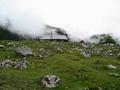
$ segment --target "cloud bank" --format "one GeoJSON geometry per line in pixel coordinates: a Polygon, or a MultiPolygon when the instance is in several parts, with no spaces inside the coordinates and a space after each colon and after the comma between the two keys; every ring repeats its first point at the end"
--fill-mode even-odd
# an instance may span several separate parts
{"type": "Polygon", "coordinates": [[[108,33],[112,34],[115,38],[120,38],[120,1],[118,0],[0,0],[0,24],[5,26],[6,25],[10,26],[8,22],[9,20],[12,26],[10,27],[9,27],[12,32],[15,32],[23,35],[27,35],[26,34],[34,37],[44,33],[44,30],[45,24],[48,24],[53,26],[60,27],[66,30],[71,36],[75,38],[84,39],[89,36],[91,35],[104,33],[108,33]],[[44,19],[44,23],[43,21],[44,19]]]}
{"type": "Polygon", "coordinates": [[[4,27],[7,27],[11,32],[16,33],[23,36],[28,36],[34,38],[41,35],[42,33],[43,35],[44,29],[44,23],[41,18],[36,15],[38,14],[36,14],[30,9],[31,8],[26,5],[30,3],[27,1],[24,5],[22,1],[21,3],[22,0],[21,1],[19,0],[1,0],[0,3],[0,25],[4,27]]]}

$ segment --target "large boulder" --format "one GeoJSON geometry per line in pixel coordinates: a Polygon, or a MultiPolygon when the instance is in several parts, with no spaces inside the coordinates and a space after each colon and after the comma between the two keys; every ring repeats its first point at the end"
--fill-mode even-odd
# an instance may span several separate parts
{"type": "Polygon", "coordinates": [[[44,77],[43,78],[41,82],[44,83],[42,84],[49,88],[52,88],[57,87],[60,81],[60,78],[54,75],[48,75],[44,77]]]}
{"type": "Polygon", "coordinates": [[[25,56],[29,55],[33,55],[32,51],[29,47],[23,46],[24,47],[19,47],[15,48],[15,53],[19,55],[25,56]]]}

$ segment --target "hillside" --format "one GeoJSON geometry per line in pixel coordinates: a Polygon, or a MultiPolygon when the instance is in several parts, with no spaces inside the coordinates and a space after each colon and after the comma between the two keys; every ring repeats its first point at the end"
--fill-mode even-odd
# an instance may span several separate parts
{"type": "Polygon", "coordinates": [[[96,44],[84,43],[66,42],[46,41],[6,41],[2,40],[1,42],[0,40],[0,61],[3,62],[8,59],[12,61],[25,60],[28,62],[28,66],[26,68],[22,68],[22,69],[9,66],[8,65],[4,67],[1,64],[0,71],[0,90],[86,90],[84,89],[88,87],[90,88],[94,88],[89,90],[99,90],[95,88],[100,87],[104,90],[120,90],[120,47],[113,44],[96,44]],[[59,77],[60,81],[59,85],[55,88],[50,88],[50,89],[46,87],[41,83],[41,79],[47,75],[55,75],[59,77]],[[14,48],[17,47],[23,47],[21,46],[26,46],[30,48],[32,50],[33,54],[33,55],[28,56],[24,56],[16,54],[14,48]]]}
{"type": "MultiPolygon", "coordinates": [[[[39,40],[59,40],[68,41],[69,39],[69,37],[65,30],[61,29],[63,28],[54,27],[49,25],[45,25],[44,33],[39,36],[37,36],[33,38],[33,36],[28,34],[29,33],[24,33],[23,35],[18,32],[10,32],[12,31],[8,29],[8,28],[0,26],[0,40],[25,40],[23,39],[32,40],[30,39],[39,40]]],[[[38,32],[39,34],[39,31],[38,32]]]]}
{"type": "Polygon", "coordinates": [[[0,26],[0,40],[19,40],[24,39],[22,37],[14,33],[9,32],[7,29],[0,26]]]}

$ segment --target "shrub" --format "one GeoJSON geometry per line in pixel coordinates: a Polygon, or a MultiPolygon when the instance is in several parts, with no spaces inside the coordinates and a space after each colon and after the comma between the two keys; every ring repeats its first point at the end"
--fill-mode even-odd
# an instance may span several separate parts
{"type": "Polygon", "coordinates": [[[108,35],[106,36],[102,39],[99,41],[102,43],[109,43],[116,44],[116,43],[112,36],[108,35]]]}

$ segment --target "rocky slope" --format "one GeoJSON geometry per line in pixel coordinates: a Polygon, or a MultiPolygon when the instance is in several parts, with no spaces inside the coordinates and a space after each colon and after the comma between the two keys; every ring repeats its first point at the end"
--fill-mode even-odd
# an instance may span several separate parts
{"type": "Polygon", "coordinates": [[[105,44],[86,43],[82,42],[81,43],[75,42],[68,42],[46,41],[35,41],[28,40],[24,41],[0,41],[0,89],[7,90],[43,90],[55,90],[119,90],[120,88],[120,46],[118,45],[113,44],[109,43],[105,44]]]}

